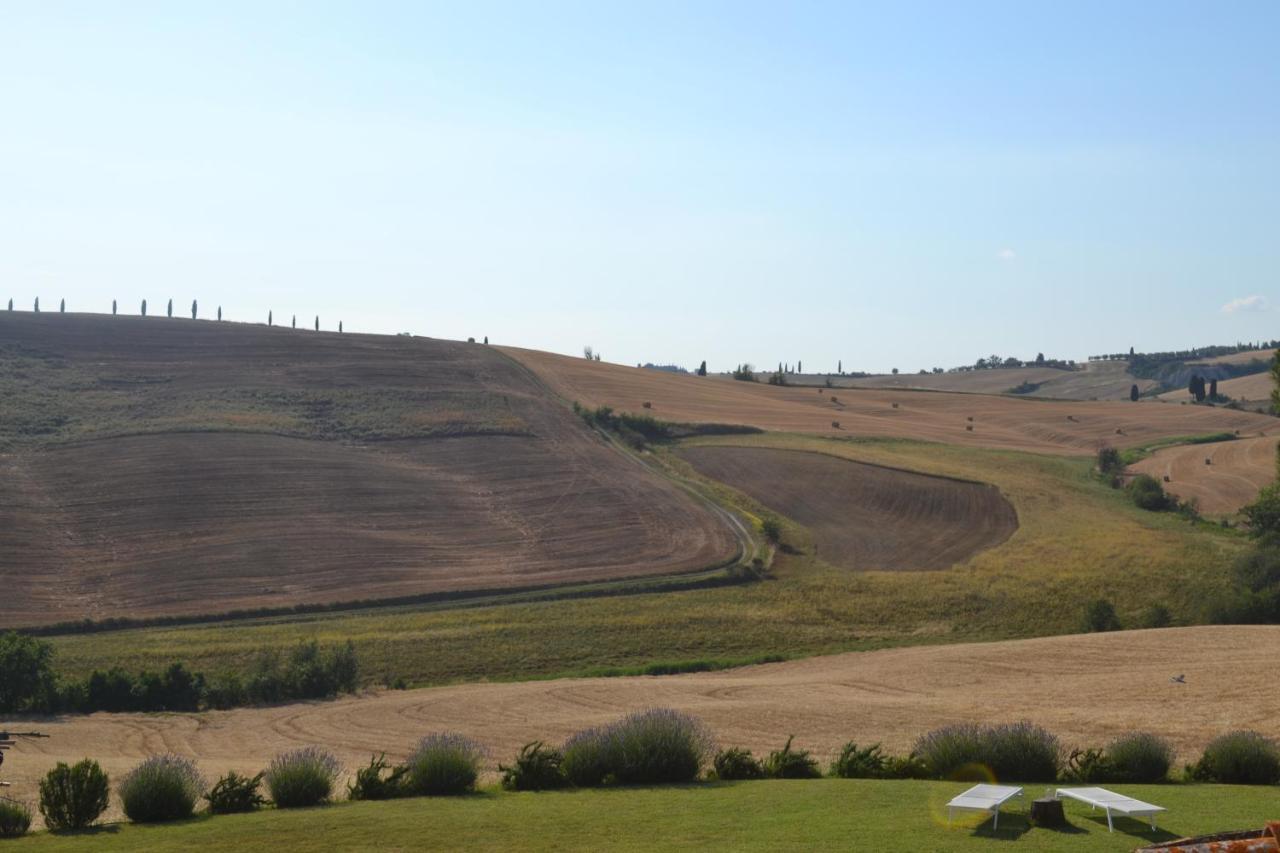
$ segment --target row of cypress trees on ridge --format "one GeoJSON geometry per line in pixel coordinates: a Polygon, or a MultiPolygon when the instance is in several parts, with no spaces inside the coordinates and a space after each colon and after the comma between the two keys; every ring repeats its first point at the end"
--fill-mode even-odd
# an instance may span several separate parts
{"type": "MultiPolygon", "coordinates": [[[[193,299],[190,311],[192,320],[198,319],[198,300],[193,299]]],[[[147,316],[148,305],[147,300],[143,299],[140,305],[140,316],[147,316]]],[[[173,299],[168,299],[166,314],[169,318],[173,318],[173,299]]],[[[40,299],[36,297],[33,303],[33,313],[41,313],[40,299]]],[[[110,313],[114,316],[118,315],[118,301],[113,299],[110,313]]],[[[223,319],[222,307],[218,306],[216,310],[216,320],[220,323],[223,319]]],[[[59,306],[59,313],[66,313],[66,299],[61,299],[59,306]]],[[[274,321],[273,311],[268,311],[267,325],[274,326],[274,321]]],[[[314,321],[314,331],[320,331],[320,319],[317,314],[314,321]]],[[[297,319],[295,314],[291,316],[291,328],[297,328],[297,319]]],[[[11,297],[8,301],[8,311],[14,311],[14,301],[11,297]]],[[[339,321],[337,330],[340,334],[344,332],[343,322],[339,321]]]]}

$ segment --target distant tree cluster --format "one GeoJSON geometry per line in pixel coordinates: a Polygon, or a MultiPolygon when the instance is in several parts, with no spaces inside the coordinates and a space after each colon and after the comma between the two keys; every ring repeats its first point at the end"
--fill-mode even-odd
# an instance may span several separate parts
{"type": "MultiPolygon", "coordinates": [[[[978,358],[973,365],[954,368],[951,372],[963,372],[973,370],[1007,369],[1029,367],[1045,367],[1066,370],[1076,370],[1076,364],[1074,360],[1065,360],[1053,358],[1046,358],[1043,353],[1038,353],[1034,360],[1024,361],[1012,356],[1002,357],[996,354],[978,358]]],[[[935,369],[935,373],[940,371],[935,369]]]]}
{"type": "Polygon", "coordinates": [[[732,373],[732,378],[736,380],[754,382],[758,381],[754,368],[750,363],[744,363],[736,366],[732,373]]]}
{"type": "Polygon", "coordinates": [[[1214,345],[1175,351],[1165,351],[1146,353],[1135,353],[1134,348],[1130,348],[1128,353],[1113,353],[1088,356],[1089,361],[1106,361],[1139,359],[1158,362],[1183,361],[1218,357],[1246,352],[1280,349],[1280,340],[1251,342],[1238,342],[1234,345],[1214,345]]]}

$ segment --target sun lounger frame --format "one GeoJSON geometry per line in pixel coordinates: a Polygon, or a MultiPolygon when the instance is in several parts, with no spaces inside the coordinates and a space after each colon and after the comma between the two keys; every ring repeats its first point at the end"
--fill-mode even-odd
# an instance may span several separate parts
{"type": "Polygon", "coordinates": [[[985,784],[979,784],[973,786],[955,797],[947,804],[948,814],[948,824],[950,825],[954,810],[982,811],[993,815],[993,829],[998,829],[999,808],[1011,799],[1023,797],[1022,787],[985,784]]]}
{"type": "Polygon", "coordinates": [[[1133,817],[1146,817],[1152,830],[1156,829],[1155,815],[1167,809],[1119,794],[1104,788],[1094,787],[1086,788],[1058,788],[1055,795],[1057,799],[1069,798],[1090,805],[1094,810],[1101,808],[1105,810],[1109,832],[1113,832],[1113,813],[1133,817]]]}

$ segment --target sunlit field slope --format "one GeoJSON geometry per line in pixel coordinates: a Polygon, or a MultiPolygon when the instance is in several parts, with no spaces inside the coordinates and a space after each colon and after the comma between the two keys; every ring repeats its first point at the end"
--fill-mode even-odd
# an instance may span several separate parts
{"type": "Polygon", "coordinates": [[[1194,501],[1201,513],[1219,515],[1233,514],[1256,497],[1259,491],[1275,479],[1277,440],[1275,436],[1176,446],[1161,449],[1130,467],[1129,471],[1150,475],[1162,481],[1165,489],[1185,501],[1194,501]]]}
{"type": "Polygon", "coordinates": [[[671,573],[705,568],[733,557],[739,547],[726,524],[703,505],[595,437],[523,369],[485,345],[385,336],[350,335],[178,319],[0,312],[0,585],[0,627],[105,618],[219,613],[231,610],[530,586],[671,573]]]}

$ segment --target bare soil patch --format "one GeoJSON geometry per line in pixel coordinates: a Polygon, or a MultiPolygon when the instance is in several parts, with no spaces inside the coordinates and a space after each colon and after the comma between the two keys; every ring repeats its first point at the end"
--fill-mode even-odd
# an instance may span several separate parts
{"type": "Polygon", "coordinates": [[[855,570],[943,570],[1005,540],[1018,528],[1014,507],[992,486],[855,462],[818,453],[743,447],[695,446],[678,451],[701,473],[738,489],[769,508],[809,528],[820,557],[831,564],[855,570]]]}
{"type": "Polygon", "coordinates": [[[399,760],[428,732],[453,729],[478,739],[488,747],[490,771],[534,738],[556,743],[580,728],[599,724],[641,707],[669,706],[693,713],[707,722],[722,746],[741,745],[760,753],[777,748],[792,733],[798,745],[828,759],[850,738],[905,753],[921,733],[949,723],[1031,720],[1058,734],[1067,747],[1100,745],[1116,735],[1136,729],[1156,732],[1174,742],[1180,763],[1194,760],[1208,739],[1234,728],[1280,731],[1280,691],[1261,689],[1280,654],[1280,626],[1205,626],[851,653],[719,672],[669,676],[479,684],[380,693],[338,700],[195,714],[98,714],[54,720],[10,720],[14,727],[35,726],[53,735],[50,740],[22,741],[4,764],[13,796],[33,793],[36,779],[57,761],[94,756],[116,777],[148,754],[171,751],[196,757],[205,773],[257,771],[278,751],[316,743],[335,750],[351,773],[379,751],[399,760]]]}
{"type": "Polygon", "coordinates": [[[1276,436],[1269,436],[1204,444],[1176,446],[1158,450],[1149,457],[1131,466],[1129,470],[1134,473],[1145,473],[1159,480],[1168,479],[1164,484],[1165,489],[1183,500],[1195,499],[1201,512],[1208,514],[1232,514],[1255,499],[1259,491],[1275,479],[1277,440],[1276,436]]]}
{"type": "Polygon", "coordinates": [[[675,422],[744,424],[770,430],[840,436],[908,438],[971,446],[1076,455],[1093,454],[1102,443],[1117,447],[1144,446],[1164,438],[1239,430],[1245,436],[1278,429],[1275,418],[1217,407],[1173,406],[1150,403],[1041,400],[1007,396],[882,389],[826,389],[769,386],[765,384],[660,372],[523,349],[503,349],[528,366],[565,399],[591,406],[601,405],[675,422]]]}

